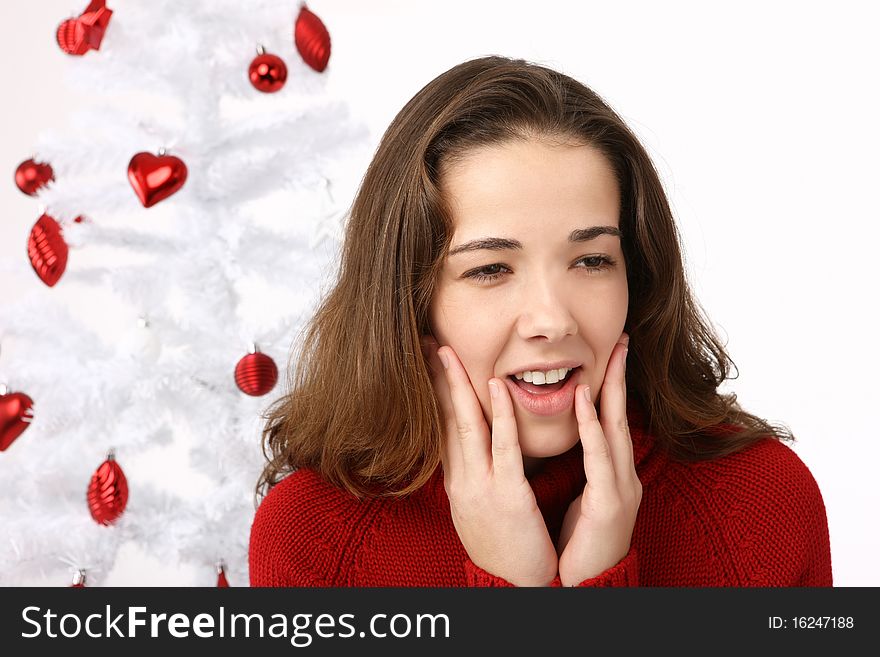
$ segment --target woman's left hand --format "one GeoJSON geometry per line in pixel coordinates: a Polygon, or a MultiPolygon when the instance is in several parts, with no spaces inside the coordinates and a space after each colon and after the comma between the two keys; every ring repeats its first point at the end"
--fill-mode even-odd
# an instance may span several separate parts
{"type": "Polygon", "coordinates": [[[583,446],[584,464],[587,482],[583,493],[571,503],[565,515],[557,547],[559,558],[559,573],[563,586],[575,586],[585,580],[596,576],[620,562],[628,553],[642,493],[642,486],[635,470],[632,445],[626,411],[625,359],[629,337],[624,333],[612,352],[601,392],[601,421],[591,400],[588,386],[580,385],[576,387],[575,406],[579,435],[583,446]]]}

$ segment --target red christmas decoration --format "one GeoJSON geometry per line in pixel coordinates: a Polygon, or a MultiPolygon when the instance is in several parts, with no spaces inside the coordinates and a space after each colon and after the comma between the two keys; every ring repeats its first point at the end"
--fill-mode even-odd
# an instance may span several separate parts
{"type": "Polygon", "coordinates": [[[54,173],[52,167],[47,163],[37,163],[32,159],[28,159],[20,164],[17,168],[15,174],[15,182],[19,189],[24,193],[31,196],[35,196],[38,190],[54,179],[54,173]]]}
{"type": "Polygon", "coordinates": [[[128,178],[136,194],[144,207],[149,208],[178,191],[183,185],[187,178],[187,168],[184,162],[175,156],[167,155],[162,149],[158,156],[148,152],[140,152],[133,156],[128,167],[128,178]]]}
{"type": "Polygon", "coordinates": [[[124,512],[128,499],[128,487],[126,478],[120,466],[116,462],[112,449],[108,454],[107,459],[98,468],[92,476],[87,491],[87,497],[88,505],[91,515],[96,522],[103,525],[111,525],[124,512]]]}
{"type": "Polygon", "coordinates": [[[320,18],[312,12],[303,4],[295,23],[294,34],[294,42],[299,53],[305,62],[313,69],[318,72],[325,71],[331,52],[331,43],[329,33],[320,18]]]}
{"type": "Polygon", "coordinates": [[[86,9],[79,17],[66,20],[59,25],[56,32],[56,39],[60,48],[66,53],[70,55],[82,56],[91,49],[98,50],[113,12],[105,6],[105,0],[93,0],[86,9]]]}
{"type": "Polygon", "coordinates": [[[68,247],[63,237],[61,227],[54,218],[44,213],[37,221],[33,227],[29,236],[27,248],[28,256],[34,270],[38,276],[47,286],[52,287],[58,282],[65,270],[68,257],[68,247]]]}
{"type": "Polygon", "coordinates": [[[33,401],[28,395],[18,392],[6,394],[4,386],[0,386],[0,451],[5,451],[30,425],[33,420],[33,401]]]}
{"type": "Polygon", "coordinates": [[[261,396],[272,390],[278,380],[278,370],[272,358],[256,350],[253,346],[251,352],[239,360],[235,369],[235,382],[241,391],[252,396],[261,396]]]}
{"type": "Polygon", "coordinates": [[[287,67],[281,58],[275,55],[266,53],[261,45],[258,49],[258,56],[251,62],[248,73],[252,85],[258,90],[265,93],[274,93],[282,88],[287,78],[287,67]]]}
{"type": "Polygon", "coordinates": [[[224,566],[222,561],[217,564],[217,574],[218,572],[217,587],[220,588],[228,588],[229,584],[227,579],[225,575],[224,566]]]}
{"type": "Polygon", "coordinates": [[[84,588],[86,580],[86,571],[83,569],[79,569],[74,575],[72,583],[70,587],[73,588],[84,588]]]}

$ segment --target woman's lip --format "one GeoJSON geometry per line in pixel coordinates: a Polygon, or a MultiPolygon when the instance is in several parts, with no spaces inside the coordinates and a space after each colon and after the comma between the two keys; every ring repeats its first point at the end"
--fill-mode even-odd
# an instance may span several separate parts
{"type": "Polygon", "coordinates": [[[535,395],[528,392],[519,386],[508,377],[504,378],[513,398],[524,409],[536,415],[547,416],[555,415],[573,407],[574,396],[581,367],[577,367],[569,374],[564,386],[557,391],[542,395],[535,395]]]}

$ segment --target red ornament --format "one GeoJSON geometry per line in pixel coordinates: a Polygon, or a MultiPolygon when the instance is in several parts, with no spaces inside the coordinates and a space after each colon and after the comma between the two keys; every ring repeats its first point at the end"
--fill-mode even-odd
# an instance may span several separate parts
{"type": "Polygon", "coordinates": [[[37,163],[32,159],[28,159],[20,164],[16,169],[15,178],[16,184],[21,191],[28,195],[35,196],[38,190],[54,179],[54,173],[52,167],[46,163],[37,163]]]}
{"type": "Polygon", "coordinates": [[[276,92],[282,88],[287,78],[287,67],[281,58],[275,55],[266,53],[262,46],[258,50],[258,55],[250,65],[248,73],[252,85],[261,92],[268,93],[276,92]]]}
{"type": "Polygon", "coordinates": [[[27,246],[28,256],[34,270],[38,276],[47,286],[52,287],[58,282],[65,270],[68,257],[68,247],[63,237],[61,227],[54,218],[44,213],[37,221],[31,231],[27,246]]]}
{"type": "Polygon", "coordinates": [[[93,0],[83,13],[79,17],[66,20],[59,25],[56,32],[56,39],[60,48],[69,55],[83,55],[91,49],[98,50],[113,12],[105,6],[105,0],[93,0]]]}
{"type": "Polygon", "coordinates": [[[267,355],[258,351],[257,352],[255,346],[253,351],[242,358],[237,364],[235,370],[235,382],[241,391],[252,396],[261,396],[272,390],[278,380],[278,370],[273,360],[267,355]]]}
{"type": "Polygon", "coordinates": [[[84,588],[86,579],[86,571],[83,569],[79,569],[74,575],[72,583],[70,587],[73,588],[84,588]]]}
{"type": "Polygon", "coordinates": [[[164,150],[157,156],[147,152],[141,152],[132,157],[128,167],[128,178],[134,190],[144,207],[148,208],[173,194],[181,188],[187,179],[187,167],[182,160],[174,156],[164,154],[164,150]]]}
{"type": "Polygon", "coordinates": [[[218,572],[217,587],[220,588],[228,588],[229,584],[225,574],[223,562],[217,563],[217,574],[218,572]]]}
{"type": "Polygon", "coordinates": [[[92,476],[87,491],[87,499],[90,512],[94,520],[99,524],[110,525],[123,513],[128,500],[128,487],[126,478],[122,470],[115,460],[112,449],[108,454],[107,459],[98,468],[92,476]]]}
{"type": "Polygon", "coordinates": [[[28,427],[33,420],[33,402],[30,397],[23,393],[16,392],[8,394],[0,394],[0,451],[5,451],[28,427]]]}
{"type": "Polygon", "coordinates": [[[294,39],[297,50],[307,64],[317,72],[321,72],[325,70],[330,57],[331,49],[330,35],[320,18],[312,12],[303,4],[295,23],[294,34],[294,39]]]}

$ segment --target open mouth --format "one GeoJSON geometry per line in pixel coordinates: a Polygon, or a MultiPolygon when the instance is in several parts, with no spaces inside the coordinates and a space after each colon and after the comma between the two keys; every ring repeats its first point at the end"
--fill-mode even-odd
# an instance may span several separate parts
{"type": "Polygon", "coordinates": [[[519,380],[514,376],[507,376],[506,383],[513,399],[518,407],[534,415],[543,416],[555,416],[560,414],[573,412],[574,404],[574,393],[580,377],[582,365],[572,370],[561,380],[553,384],[536,385],[523,380],[519,380]]]}
{"type": "Polygon", "coordinates": [[[569,380],[580,372],[581,365],[567,372],[564,378],[555,383],[549,384],[542,384],[538,385],[527,382],[523,379],[517,379],[513,374],[507,377],[519,388],[533,395],[546,395],[560,390],[565,387],[569,380]]]}

